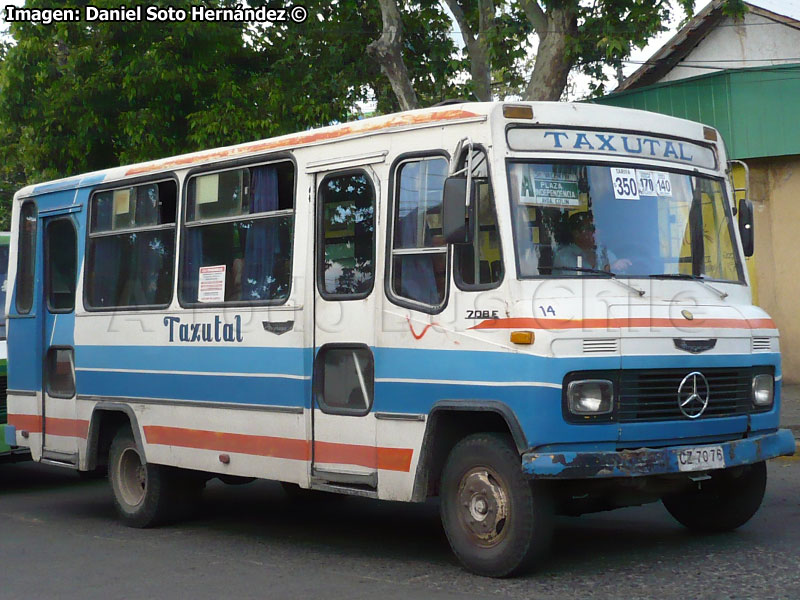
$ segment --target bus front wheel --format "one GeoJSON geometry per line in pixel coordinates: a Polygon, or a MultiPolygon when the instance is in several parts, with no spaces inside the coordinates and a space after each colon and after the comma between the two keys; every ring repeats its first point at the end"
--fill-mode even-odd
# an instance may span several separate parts
{"type": "Polygon", "coordinates": [[[453,447],[444,467],[440,489],[442,522],[452,550],[464,567],[476,574],[493,577],[503,577],[521,573],[531,568],[549,549],[553,526],[552,504],[545,488],[525,478],[521,469],[520,456],[509,436],[495,433],[481,433],[467,436],[453,447]]]}
{"type": "Polygon", "coordinates": [[[126,429],[121,429],[112,441],[109,457],[109,478],[112,488],[115,506],[123,522],[130,527],[143,528],[155,525],[166,519],[171,503],[170,487],[165,467],[144,462],[141,449],[137,445],[131,432],[126,429]]]}
{"type": "Polygon", "coordinates": [[[665,496],[662,501],[667,510],[679,523],[692,530],[700,532],[721,532],[733,530],[743,525],[752,518],[761,505],[765,492],[767,477],[766,465],[764,461],[745,467],[711,473],[711,479],[699,481],[693,488],[665,496]]]}

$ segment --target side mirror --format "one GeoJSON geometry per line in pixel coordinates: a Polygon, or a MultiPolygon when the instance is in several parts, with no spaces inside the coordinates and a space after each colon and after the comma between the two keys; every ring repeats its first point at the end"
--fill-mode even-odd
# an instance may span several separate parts
{"type": "Polygon", "coordinates": [[[475,199],[477,198],[476,183],[472,181],[469,197],[467,193],[467,176],[451,176],[446,179],[444,184],[443,205],[443,234],[447,244],[467,244],[472,242],[472,229],[471,224],[474,213],[475,199]]]}
{"type": "Polygon", "coordinates": [[[745,199],[739,200],[738,219],[739,230],[743,248],[744,255],[748,257],[752,256],[754,251],[754,238],[753,209],[752,202],[745,199]]]}

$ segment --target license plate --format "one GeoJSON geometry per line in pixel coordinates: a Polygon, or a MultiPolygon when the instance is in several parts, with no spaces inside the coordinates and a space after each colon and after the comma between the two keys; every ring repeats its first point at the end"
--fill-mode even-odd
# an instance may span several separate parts
{"type": "Polygon", "coordinates": [[[725,461],[724,454],[721,446],[703,446],[705,447],[690,448],[680,451],[678,455],[678,465],[680,471],[698,471],[722,468],[725,468],[725,461]]]}

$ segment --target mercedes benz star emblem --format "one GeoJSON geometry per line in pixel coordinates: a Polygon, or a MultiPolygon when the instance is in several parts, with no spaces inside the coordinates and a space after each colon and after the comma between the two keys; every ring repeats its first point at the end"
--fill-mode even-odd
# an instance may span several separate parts
{"type": "Polygon", "coordinates": [[[695,371],[688,374],[681,382],[678,388],[678,405],[682,413],[689,419],[695,419],[701,416],[707,408],[709,400],[709,386],[707,381],[703,374],[695,371]]]}

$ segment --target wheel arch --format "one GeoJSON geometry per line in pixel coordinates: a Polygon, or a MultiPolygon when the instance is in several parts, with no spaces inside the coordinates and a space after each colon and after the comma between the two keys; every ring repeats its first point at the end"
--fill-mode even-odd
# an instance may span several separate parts
{"type": "Polygon", "coordinates": [[[495,432],[506,433],[510,435],[520,455],[528,448],[526,436],[513,410],[502,401],[487,401],[459,400],[440,400],[433,407],[428,416],[416,471],[412,497],[412,501],[422,501],[438,492],[438,484],[444,464],[451,450],[456,443],[468,435],[481,432],[495,432]]]}
{"type": "Polygon", "coordinates": [[[87,439],[87,447],[84,470],[91,471],[106,463],[102,462],[107,460],[110,446],[116,432],[121,427],[128,425],[141,452],[143,462],[146,464],[146,457],[144,453],[144,446],[141,432],[135,412],[130,405],[114,402],[99,402],[94,407],[90,421],[87,439]]]}

